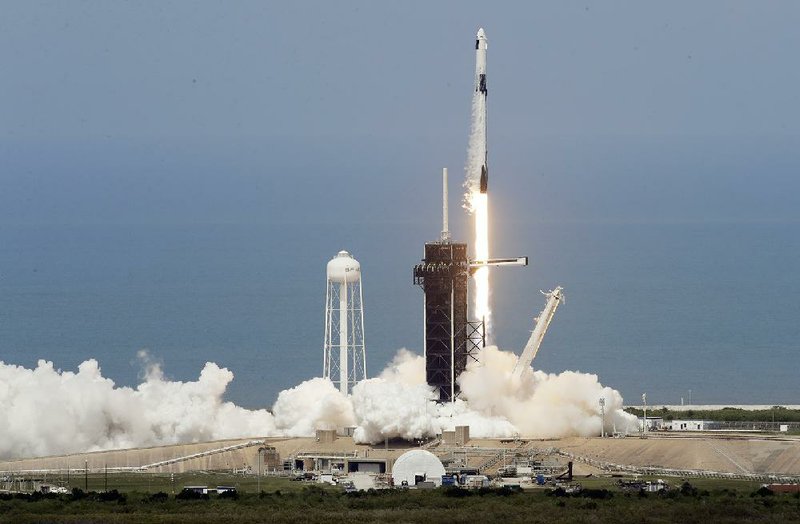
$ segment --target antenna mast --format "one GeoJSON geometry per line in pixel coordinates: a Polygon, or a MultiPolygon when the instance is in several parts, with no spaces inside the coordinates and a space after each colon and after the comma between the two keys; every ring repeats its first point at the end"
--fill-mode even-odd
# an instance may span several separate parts
{"type": "Polygon", "coordinates": [[[441,242],[450,242],[451,238],[449,230],[448,190],[448,169],[445,167],[442,172],[442,180],[443,188],[442,192],[443,198],[442,208],[443,216],[443,228],[441,234],[441,242]]]}

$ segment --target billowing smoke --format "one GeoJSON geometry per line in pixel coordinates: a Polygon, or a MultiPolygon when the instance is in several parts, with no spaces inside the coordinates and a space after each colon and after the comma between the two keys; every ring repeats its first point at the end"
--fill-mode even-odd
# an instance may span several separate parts
{"type": "Polygon", "coordinates": [[[511,375],[517,356],[488,346],[482,353],[479,363],[471,365],[459,379],[463,397],[452,404],[436,404],[432,389],[425,384],[424,358],[403,349],[378,377],[358,383],[350,396],[342,395],[329,379],[313,378],[280,393],[271,411],[244,409],[222,399],[233,374],[228,370],[207,362],[196,381],[184,382],[166,380],[159,365],[146,361],[144,381],[135,388],[117,387],[111,379],[102,376],[98,363],[93,359],[83,362],[76,372],[56,370],[51,362],[40,361],[33,370],[0,362],[0,451],[2,457],[34,456],[202,441],[228,438],[270,436],[312,436],[315,430],[356,426],[355,437],[358,442],[376,443],[395,436],[409,440],[432,436],[458,425],[469,425],[472,437],[533,437],[590,436],[600,434],[599,397],[606,398],[606,430],[635,431],[636,418],[622,411],[622,398],[616,390],[601,386],[596,375],[567,371],[556,375],[527,369],[517,381],[511,375]]]}
{"type": "Polygon", "coordinates": [[[518,434],[526,437],[549,438],[568,436],[590,436],[599,434],[602,420],[599,403],[600,398],[605,398],[605,430],[634,431],[638,426],[636,417],[623,411],[623,399],[618,391],[600,384],[597,375],[570,371],[554,374],[526,369],[517,380],[511,375],[518,357],[512,353],[501,351],[494,346],[489,346],[482,351],[479,363],[469,366],[459,379],[463,396],[472,410],[483,415],[499,417],[513,424],[518,434]]]}
{"type": "Polygon", "coordinates": [[[148,364],[145,379],[137,388],[116,387],[113,381],[102,376],[97,360],[91,359],[79,365],[77,372],[56,370],[51,362],[40,360],[33,370],[0,362],[0,449],[0,456],[38,456],[51,454],[187,442],[274,433],[274,417],[266,410],[246,410],[222,399],[227,386],[233,379],[233,374],[211,362],[204,366],[196,382],[178,382],[165,380],[158,365],[148,364]]]}
{"type": "Polygon", "coordinates": [[[596,375],[569,371],[554,375],[528,369],[517,379],[511,376],[518,357],[513,353],[501,351],[495,346],[489,346],[482,351],[478,362],[473,362],[459,378],[462,394],[455,403],[438,404],[433,400],[434,395],[424,382],[424,358],[403,350],[379,377],[359,383],[354,389],[352,398],[358,426],[354,437],[361,442],[377,443],[387,437],[411,439],[434,435],[457,425],[470,425],[470,436],[491,438],[520,436],[538,438],[554,438],[566,436],[591,436],[599,434],[602,420],[598,399],[605,398],[605,431],[635,431],[637,424],[636,417],[623,411],[623,399],[616,390],[601,385],[596,375]]]}
{"type": "Polygon", "coordinates": [[[312,378],[291,389],[282,391],[273,407],[274,423],[280,429],[280,433],[289,436],[306,436],[313,435],[316,429],[334,429],[355,426],[355,419],[353,405],[350,399],[339,391],[330,380],[321,378],[312,378]]]}

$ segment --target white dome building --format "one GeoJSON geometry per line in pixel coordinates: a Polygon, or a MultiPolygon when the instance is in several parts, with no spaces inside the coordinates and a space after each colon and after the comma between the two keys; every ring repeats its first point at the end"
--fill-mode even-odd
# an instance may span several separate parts
{"type": "Polygon", "coordinates": [[[442,463],[435,455],[428,451],[419,449],[415,449],[407,452],[400,456],[395,462],[392,468],[392,476],[395,486],[400,486],[405,481],[408,486],[415,486],[418,482],[427,481],[433,482],[438,487],[442,485],[442,476],[446,474],[445,468],[442,463]]]}

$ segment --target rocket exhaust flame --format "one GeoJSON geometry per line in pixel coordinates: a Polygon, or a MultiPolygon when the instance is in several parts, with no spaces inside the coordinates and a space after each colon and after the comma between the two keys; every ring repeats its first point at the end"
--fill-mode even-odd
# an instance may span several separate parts
{"type": "MultiPolygon", "coordinates": [[[[474,260],[478,262],[486,262],[489,258],[488,229],[488,194],[479,192],[470,193],[475,224],[474,260]]],[[[491,311],[489,305],[489,267],[485,266],[476,269],[473,274],[474,291],[473,317],[484,321],[488,336],[491,323],[491,311]]]]}

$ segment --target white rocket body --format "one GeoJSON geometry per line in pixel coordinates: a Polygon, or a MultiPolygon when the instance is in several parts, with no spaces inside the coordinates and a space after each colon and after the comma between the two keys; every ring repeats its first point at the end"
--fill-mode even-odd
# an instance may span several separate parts
{"type": "Polygon", "coordinates": [[[485,85],[486,65],[486,55],[488,47],[488,40],[482,27],[477,31],[476,40],[476,91],[486,93],[485,85]],[[484,80],[483,89],[481,89],[481,76],[484,80]]]}
{"type": "Polygon", "coordinates": [[[483,113],[477,117],[483,128],[480,133],[483,138],[483,142],[481,146],[483,150],[482,161],[480,172],[479,188],[481,193],[487,193],[488,189],[488,154],[486,140],[486,100],[488,95],[486,65],[488,42],[484,29],[480,28],[477,33],[475,46],[476,52],[475,91],[475,96],[478,97],[478,102],[475,107],[483,113]]]}

